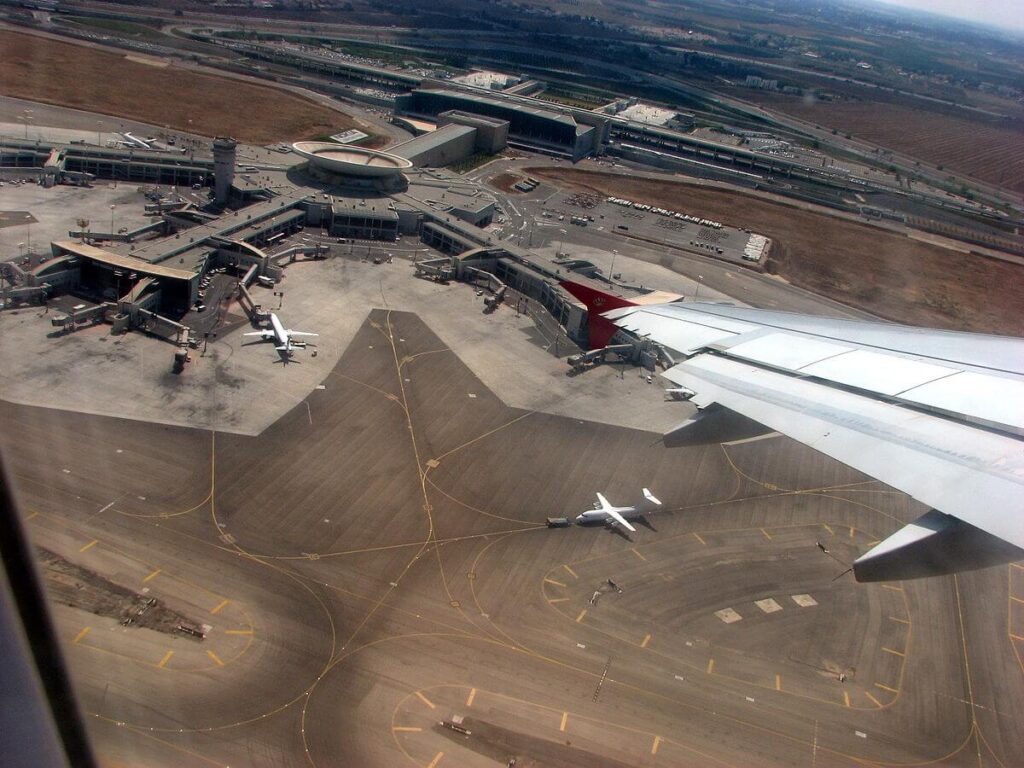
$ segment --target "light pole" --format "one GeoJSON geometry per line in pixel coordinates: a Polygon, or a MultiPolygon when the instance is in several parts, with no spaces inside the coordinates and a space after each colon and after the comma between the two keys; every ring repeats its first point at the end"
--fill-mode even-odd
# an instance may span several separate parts
{"type": "Polygon", "coordinates": [[[614,281],[615,277],[614,266],[616,258],[618,254],[618,251],[613,249],[612,254],[612,258],[609,276],[610,279],[614,281]]]}
{"type": "Polygon", "coordinates": [[[701,284],[704,279],[702,275],[697,276],[698,280],[695,289],[695,299],[699,297],[699,289],[701,284]]]}
{"type": "Polygon", "coordinates": [[[101,139],[101,134],[103,123],[103,121],[97,121],[97,146],[102,146],[101,139]]]}
{"type": "Polygon", "coordinates": [[[31,233],[31,227],[32,219],[31,215],[26,214],[25,218],[26,222],[26,229],[27,235],[26,239],[27,243],[27,253],[30,258],[32,254],[31,233]]]}
{"type": "Polygon", "coordinates": [[[560,229],[559,231],[561,236],[556,253],[556,258],[560,258],[562,254],[562,246],[563,246],[566,233],[566,230],[560,229]]]}
{"type": "Polygon", "coordinates": [[[28,139],[28,132],[29,122],[33,119],[31,115],[33,110],[29,109],[24,109],[22,114],[17,118],[24,123],[25,127],[25,138],[28,139]]]}
{"type": "Polygon", "coordinates": [[[115,204],[110,204],[111,217],[110,232],[111,236],[111,240],[113,240],[114,228],[114,213],[116,208],[115,204]]]}

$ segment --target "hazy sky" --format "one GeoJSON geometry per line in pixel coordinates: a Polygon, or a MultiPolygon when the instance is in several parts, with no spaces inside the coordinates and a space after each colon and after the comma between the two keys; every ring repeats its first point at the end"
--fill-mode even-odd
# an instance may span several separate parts
{"type": "Polygon", "coordinates": [[[953,17],[968,19],[1005,29],[1024,30],[1024,2],[1020,0],[879,0],[887,4],[927,11],[953,17]]]}

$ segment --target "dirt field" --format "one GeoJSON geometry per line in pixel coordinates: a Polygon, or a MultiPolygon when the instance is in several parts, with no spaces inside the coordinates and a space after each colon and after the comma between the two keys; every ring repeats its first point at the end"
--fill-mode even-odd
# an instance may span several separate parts
{"type": "Polygon", "coordinates": [[[297,140],[356,127],[371,132],[351,118],[294,95],[268,87],[183,70],[173,66],[162,67],[128,59],[125,55],[5,30],[0,32],[0,94],[139,120],[148,123],[211,136],[228,135],[244,142],[260,144],[283,140],[297,140]]]}
{"type": "Polygon", "coordinates": [[[631,178],[623,175],[541,167],[526,169],[531,175],[554,181],[566,188],[592,190],[671,208],[686,208],[731,225],[745,227],[774,239],[769,268],[794,284],[894,321],[942,328],[1024,336],[1024,268],[980,256],[962,254],[868,226],[738,193],[678,182],[631,178]]]}
{"type": "Polygon", "coordinates": [[[524,180],[524,177],[516,174],[506,172],[498,175],[492,178],[489,183],[495,187],[508,194],[521,194],[518,190],[514,189],[514,185],[524,180]]]}
{"type": "Polygon", "coordinates": [[[763,105],[810,122],[841,131],[877,144],[1018,192],[1024,191],[1024,129],[1011,123],[1003,125],[987,121],[976,121],[896,104],[879,102],[821,102],[808,104],[798,97],[766,96],[756,99],[763,105]]]}

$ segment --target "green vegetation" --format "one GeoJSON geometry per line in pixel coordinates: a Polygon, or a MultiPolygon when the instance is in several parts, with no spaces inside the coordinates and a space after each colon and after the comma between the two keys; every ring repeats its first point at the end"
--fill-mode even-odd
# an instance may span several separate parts
{"type": "Polygon", "coordinates": [[[571,91],[563,89],[548,87],[536,96],[540,99],[551,102],[584,109],[593,109],[604,105],[615,99],[611,96],[603,97],[594,93],[576,90],[571,91]]]}
{"type": "Polygon", "coordinates": [[[477,153],[462,161],[449,166],[449,170],[462,174],[481,166],[498,157],[500,153],[499,154],[477,153]]]}

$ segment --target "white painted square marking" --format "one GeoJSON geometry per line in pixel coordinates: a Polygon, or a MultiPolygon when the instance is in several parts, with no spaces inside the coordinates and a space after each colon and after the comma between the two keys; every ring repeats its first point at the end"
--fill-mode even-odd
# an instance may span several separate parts
{"type": "Polygon", "coordinates": [[[683,676],[679,675],[675,675],[674,678],[678,681],[685,681],[685,679],[683,676]]]}
{"type": "Polygon", "coordinates": [[[730,624],[738,621],[742,619],[741,615],[731,608],[727,608],[715,612],[716,616],[725,623],[730,624]]]}
{"type": "Polygon", "coordinates": [[[782,607],[778,602],[771,598],[755,601],[755,603],[764,613],[771,613],[781,611],[782,607]]]}
{"type": "Polygon", "coordinates": [[[469,398],[474,398],[474,400],[477,396],[476,394],[470,393],[468,395],[469,398]]]}
{"type": "Polygon", "coordinates": [[[792,596],[792,600],[800,607],[811,607],[818,604],[816,600],[808,594],[798,594],[792,596]]]}
{"type": "Polygon", "coordinates": [[[753,703],[755,702],[755,699],[752,697],[747,696],[745,697],[746,701],[753,703]]]}
{"type": "Polygon", "coordinates": [[[867,738],[867,734],[863,732],[859,731],[855,731],[855,735],[858,737],[865,739],[867,738]]]}

